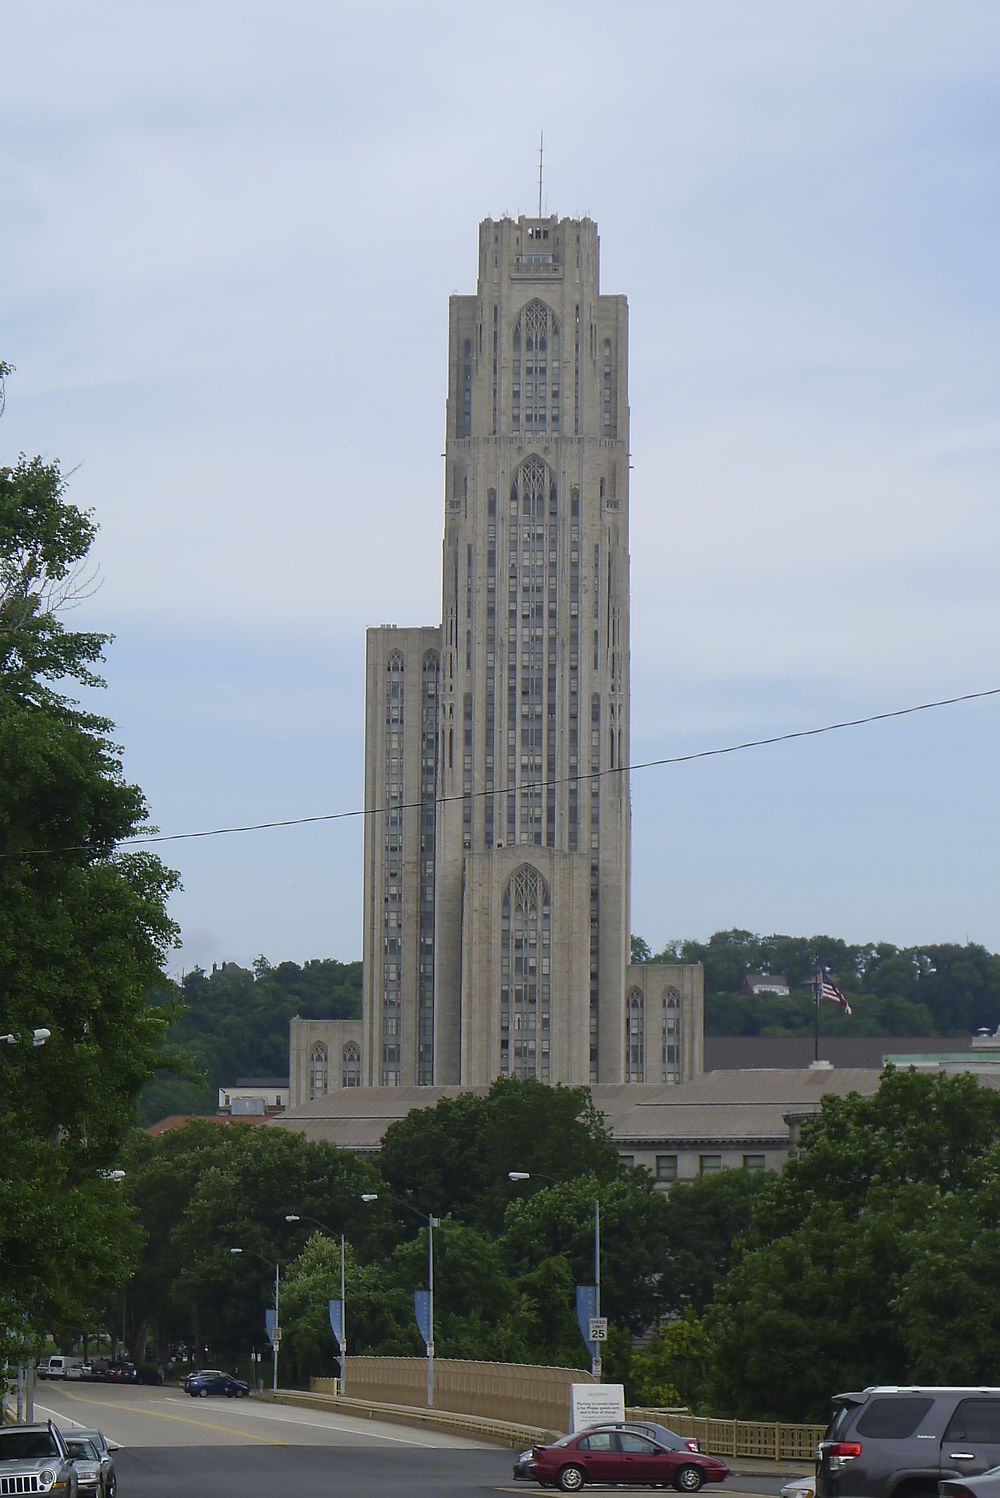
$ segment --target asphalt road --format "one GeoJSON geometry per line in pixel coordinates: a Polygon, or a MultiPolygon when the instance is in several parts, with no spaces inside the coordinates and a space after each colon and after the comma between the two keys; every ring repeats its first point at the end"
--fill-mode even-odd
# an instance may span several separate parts
{"type": "MultiPolygon", "coordinates": [[[[98,1427],[124,1448],[115,1456],[121,1498],[293,1498],[320,1493],[349,1498],[398,1498],[402,1494],[431,1498],[492,1498],[498,1494],[529,1498],[542,1490],[511,1480],[512,1453],[465,1437],[317,1410],[222,1398],[195,1400],[174,1388],[43,1382],[37,1387],[35,1419],[53,1418],[63,1429],[98,1427]]],[[[742,1493],[776,1495],[780,1482],[775,1478],[736,1478],[705,1492],[733,1498],[742,1493]]],[[[622,1488],[610,1491],[622,1498],[622,1488]]]]}

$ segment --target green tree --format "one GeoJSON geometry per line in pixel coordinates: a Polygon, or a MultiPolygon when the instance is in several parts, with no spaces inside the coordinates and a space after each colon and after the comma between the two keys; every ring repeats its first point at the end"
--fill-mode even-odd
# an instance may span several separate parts
{"type": "MultiPolygon", "coordinates": [[[[501,1239],[505,1263],[516,1279],[552,1259],[562,1258],[569,1267],[572,1285],[595,1282],[595,1202],[600,1202],[600,1250],[602,1277],[602,1311],[612,1322],[636,1335],[658,1320],[662,1305],[661,1275],[666,1259],[666,1199],[658,1193],[648,1172],[635,1168],[610,1181],[587,1176],[540,1188],[509,1206],[501,1239]]],[[[572,1298],[567,1311],[575,1323],[575,1306],[572,1298]]]]}
{"type": "Polygon", "coordinates": [[[686,1309],[682,1316],[658,1327],[643,1347],[634,1353],[631,1364],[630,1403],[650,1408],[685,1404],[703,1411],[705,1407],[705,1386],[708,1344],[703,1322],[692,1309],[686,1309]]]}
{"type": "Polygon", "coordinates": [[[386,1129],[378,1162],[379,1170],[392,1192],[426,1215],[451,1216],[486,1231],[499,1232],[511,1193],[510,1170],[529,1171],[539,1179],[569,1180],[589,1173],[606,1182],[622,1174],[623,1166],[605,1124],[585,1087],[548,1086],[533,1079],[498,1078],[484,1097],[466,1093],[439,1101],[434,1107],[415,1110],[386,1129]]]}
{"type": "Polygon", "coordinates": [[[766,1173],[731,1169],[674,1186],[665,1198],[664,1223],[665,1260],[660,1282],[663,1309],[676,1315],[691,1309],[700,1316],[713,1299],[716,1286],[731,1267],[735,1242],[750,1226],[754,1202],[772,1178],[766,1173]]]}
{"type": "MultiPolygon", "coordinates": [[[[1000,1154],[1000,1096],[968,1075],[934,1076],[888,1068],[874,1097],[826,1097],[818,1116],[802,1126],[802,1153],[760,1192],[735,1265],[719,1287],[706,1318],[711,1348],[710,1388],[713,1405],[728,1414],[787,1420],[822,1418],[831,1388],[881,1381],[911,1382],[927,1367],[920,1340],[935,1305],[934,1268],[946,1246],[957,1255],[949,1275],[953,1289],[965,1284],[970,1273],[967,1254],[950,1227],[950,1213],[967,1222],[995,1205],[995,1166],[1000,1154]]],[[[974,1234],[973,1265],[990,1245],[974,1234]]]]}
{"type": "Polygon", "coordinates": [[[0,1176],[0,1260],[5,1266],[0,1309],[0,1359],[12,1345],[47,1326],[64,1333],[83,1327],[126,1273],[137,1242],[124,1203],[102,1172],[118,1166],[139,1091],[156,1066],[169,1013],[146,1003],[177,932],[164,907],[177,878],[149,853],[120,851],[121,843],[143,830],[147,809],[140,789],[126,782],[109,721],[86,711],[55,688],[67,682],[93,687],[107,636],[66,629],[57,613],[75,594],[94,533],[93,519],[67,502],[58,464],[23,458],[0,469],[0,1031],[19,1037],[0,1057],[0,1129],[4,1142],[4,1168],[0,1176]],[[29,1045],[36,1027],[52,1032],[43,1048],[29,1045]]]}
{"type": "Polygon", "coordinates": [[[234,1124],[218,1126],[224,1145],[212,1164],[201,1172],[180,1220],[172,1230],[173,1247],[183,1264],[174,1289],[197,1344],[212,1346],[218,1354],[232,1356],[262,1340],[264,1307],[273,1304],[274,1264],[286,1265],[295,1259],[312,1230],[309,1221],[289,1225],[286,1214],[315,1219],[334,1236],[349,1232],[363,1259],[385,1248],[385,1231],[377,1215],[365,1213],[359,1198],[378,1187],[371,1165],[325,1142],[307,1142],[302,1136],[280,1128],[234,1124]],[[243,1256],[231,1255],[231,1248],[243,1248],[243,1256]]]}

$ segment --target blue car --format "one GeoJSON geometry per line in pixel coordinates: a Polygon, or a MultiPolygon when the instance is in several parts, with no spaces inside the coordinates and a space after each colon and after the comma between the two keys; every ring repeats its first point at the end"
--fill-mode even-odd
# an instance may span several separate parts
{"type": "Polygon", "coordinates": [[[191,1373],[184,1380],[183,1387],[191,1397],[206,1397],[210,1395],[224,1395],[230,1398],[241,1398],[249,1395],[249,1384],[222,1371],[209,1369],[191,1373]]]}

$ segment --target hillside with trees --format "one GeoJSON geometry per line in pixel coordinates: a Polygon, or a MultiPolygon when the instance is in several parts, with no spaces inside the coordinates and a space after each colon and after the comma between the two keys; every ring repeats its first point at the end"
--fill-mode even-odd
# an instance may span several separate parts
{"type": "MultiPolygon", "coordinates": [[[[689,939],[668,942],[656,955],[641,937],[632,937],[633,961],[703,963],[705,971],[705,1033],[712,1036],[812,1034],[815,1005],[810,986],[818,962],[830,970],[853,1008],[853,1017],[837,1015],[837,1034],[894,1037],[967,1037],[979,1028],[1000,1026],[1000,957],[979,944],[929,944],[905,948],[882,942],[853,945],[831,936],[760,935],[738,929],[715,932],[705,943],[689,939]],[[790,980],[791,994],[749,996],[742,991],[745,976],[755,973],[779,974],[790,980]]],[[[163,1073],[142,1093],[140,1121],[147,1124],[172,1113],[214,1114],[219,1086],[233,1083],[238,1076],[286,1076],[288,1071],[288,1021],[296,1015],[311,1018],[359,1018],[361,1011],[361,963],[323,959],[275,964],[260,956],[249,970],[228,963],[209,974],[197,968],[153,998],[184,1010],[167,1031],[167,1045],[185,1057],[181,1073],[163,1073]]]]}
{"type": "Polygon", "coordinates": [[[158,992],[153,1001],[183,1005],[183,1011],[167,1031],[167,1046],[182,1053],[184,1060],[180,1074],[162,1073],[142,1094],[139,1122],[147,1124],[172,1113],[215,1113],[219,1088],[243,1076],[288,1076],[288,1021],[297,1015],[312,1018],[360,1018],[361,1009],[361,962],[342,963],[332,959],[314,959],[301,965],[287,960],[272,966],[265,957],[258,957],[250,970],[228,963],[207,975],[200,967],[185,975],[180,986],[158,992]]]}
{"type": "Polygon", "coordinates": [[[903,949],[885,942],[850,944],[831,936],[760,935],[737,929],[714,933],[706,943],[690,940],[671,941],[655,956],[642,938],[633,938],[633,961],[702,962],[705,970],[705,1030],[708,1035],[779,1035],[811,1033],[814,1021],[814,1002],[810,986],[818,964],[829,969],[854,1012],[837,1020],[838,1035],[967,1037],[980,1027],[995,1029],[1000,1022],[1000,957],[979,944],[927,944],[903,949]],[[742,990],[745,977],[758,972],[786,976],[793,991],[786,998],[772,994],[746,995],[742,990]]]}

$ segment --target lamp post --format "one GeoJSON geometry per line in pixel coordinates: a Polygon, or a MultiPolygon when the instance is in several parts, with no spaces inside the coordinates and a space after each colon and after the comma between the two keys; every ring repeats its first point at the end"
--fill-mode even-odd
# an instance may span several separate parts
{"type": "MultiPolygon", "coordinates": [[[[388,1199],[396,1202],[419,1217],[428,1225],[428,1285],[426,1345],[427,1357],[427,1408],[433,1408],[434,1398],[434,1268],[433,1235],[434,1226],[440,1226],[440,1219],[422,1212],[404,1200],[386,1193],[388,1199]]],[[[379,1200],[379,1193],[364,1193],[361,1197],[362,1202],[367,1203],[379,1200]]]]}
{"type": "MultiPolygon", "coordinates": [[[[51,1036],[51,1031],[45,1028],[37,1028],[30,1031],[32,1047],[41,1047],[51,1036]]],[[[21,1037],[14,1033],[8,1033],[0,1036],[0,1043],[6,1043],[12,1045],[21,1044],[21,1037]]]]}
{"type": "MultiPolygon", "coordinates": [[[[601,1320],[601,1277],[600,1200],[594,1200],[594,1281],[595,1291],[594,1314],[596,1320],[601,1320]]],[[[529,1181],[534,1174],[554,1184],[560,1184],[555,1179],[540,1172],[508,1171],[508,1178],[513,1182],[529,1181]]],[[[595,1349],[592,1359],[592,1375],[597,1382],[601,1382],[602,1366],[599,1343],[594,1342],[595,1349]]]]}
{"type": "MultiPolygon", "coordinates": [[[[279,1315],[280,1263],[274,1263],[274,1300],[275,1322],[271,1337],[273,1355],[272,1360],[272,1389],[276,1392],[278,1385],[278,1362],[281,1331],[279,1315]]],[[[270,1262],[254,1250],[246,1250],[241,1247],[230,1247],[229,1252],[233,1255],[241,1255],[248,1252],[270,1268],[270,1262]]]]}
{"type": "MultiPolygon", "coordinates": [[[[345,1250],[345,1235],[340,1233],[340,1296],[341,1316],[340,1335],[338,1339],[340,1351],[340,1394],[344,1393],[346,1386],[346,1370],[347,1348],[346,1317],[345,1250]]],[[[285,1221],[289,1223],[304,1221],[312,1223],[324,1233],[332,1237],[331,1231],[316,1219],[305,1214],[290,1214],[285,1214],[285,1221]]]]}

